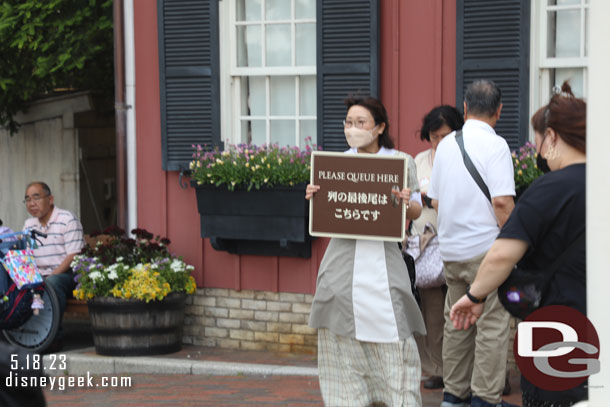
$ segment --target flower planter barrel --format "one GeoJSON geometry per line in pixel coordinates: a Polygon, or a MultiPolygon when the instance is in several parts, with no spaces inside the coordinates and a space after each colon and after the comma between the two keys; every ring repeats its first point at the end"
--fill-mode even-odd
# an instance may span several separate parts
{"type": "Polygon", "coordinates": [[[201,219],[201,236],[209,238],[213,247],[218,250],[223,250],[238,254],[272,255],[298,257],[311,257],[311,238],[308,233],[309,211],[308,201],[305,200],[305,183],[293,187],[285,186],[247,190],[237,188],[230,192],[225,186],[199,185],[192,181],[191,185],[195,187],[199,214],[201,219]]]}
{"type": "Polygon", "coordinates": [[[122,356],[131,356],[161,354],[175,352],[181,349],[186,293],[171,293],[161,301],[151,301],[147,303],[145,301],[107,297],[94,298],[88,301],[88,305],[96,353],[103,355],[122,356]]]}

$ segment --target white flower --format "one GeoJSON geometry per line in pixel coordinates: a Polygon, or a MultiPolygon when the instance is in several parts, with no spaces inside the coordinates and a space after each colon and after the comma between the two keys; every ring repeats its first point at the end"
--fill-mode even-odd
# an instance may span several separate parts
{"type": "Polygon", "coordinates": [[[91,280],[95,281],[104,277],[102,275],[99,271],[94,271],[90,273],[89,272],[89,276],[91,280]]]}
{"type": "Polygon", "coordinates": [[[113,270],[109,272],[108,277],[110,280],[114,280],[118,278],[118,275],[116,271],[114,270],[113,270]]]}
{"type": "Polygon", "coordinates": [[[119,263],[123,261],[125,259],[121,256],[116,258],[116,262],[119,263]]]}
{"type": "Polygon", "coordinates": [[[180,272],[184,270],[184,263],[178,259],[174,259],[170,265],[170,268],[175,272],[180,272]]]}
{"type": "Polygon", "coordinates": [[[80,262],[84,257],[83,255],[78,255],[76,256],[75,256],[70,264],[71,269],[72,268],[75,268],[80,262]]]}
{"type": "Polygon", "coordinates": [[[157,270],[159,268],[158,264],[154,263],[151,265],[151,267],[153,270],[157,270]]]}

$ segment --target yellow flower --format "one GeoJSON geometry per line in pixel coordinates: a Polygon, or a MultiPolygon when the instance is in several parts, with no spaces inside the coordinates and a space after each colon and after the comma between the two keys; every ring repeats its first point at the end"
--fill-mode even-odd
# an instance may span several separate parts
{"type": "Polygon", "coordinates": [[[224,161],[220,159],[216,159],[216,163],[219,163],[217,164],[221,165],[225,162],[224,161]]]}
{"type": "Polygon", "coordinates": [[[268,178],[265,178],[264,181],[264,183],[267,183],[268,182],[268,178]]]}
{"type": "Polygon", "coordinates": [[[210,173],[207,174],[208,177],[212,177],[212,174],[210,173]]]}
{"type": "Polygon", "coordinates": [[[231,185],[234,186],[235,186],[236,182],[237,181],[231,181],[231,185]]]}
{"type": "Polygon", "coordinates": [[[231,162],[233,163],[231,164],[236,165],[237,164],[235,160],[231,162]]]}
{"type": "Polygon", "coordinates": [[[231,154],[227,151],[223,151],[222,154],[222,156],[226,157],[230,155],[231,154]]]}
{"type": "Polygon", "coordinates": [[[196,165],[195,161],[191,161],[189,164],[189,169],[192,169],[190,170],[194,169],[195,165],[196,165]]]}
{"type": "Polygon", "coordinates": [[[521,169],[519,171],[518,169],[518,174],[520,177],[523,173],[521,169]]]}
{"type": "Polygon", "coordinates": [[[250,166],[248,162],[246,162],[245,167],[248,168],[250,167],[248,166],[250,166]]]}
{"type": "Polygon", "coordinates": [[[516,164],[520,164],[518,163],[520,162],[517,158],[516,163],[516,164]]]}
{"type": "Polygon", "coordinates": [[[270,168],[270,164],[268,162],[267,167],[268,168],[270,168]]]}
{"type": "Polygon", "coordinates": [[[278,164],[281,164],[282,163],[282,159],[280,157],[278,160],[278,164]]]}

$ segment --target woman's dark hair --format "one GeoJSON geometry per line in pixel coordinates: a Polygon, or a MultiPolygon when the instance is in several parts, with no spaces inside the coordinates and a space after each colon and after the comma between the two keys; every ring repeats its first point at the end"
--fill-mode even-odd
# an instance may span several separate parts
{"type": "Polygon", "coordinates": [[[370,112],[374,119],[376,125],[383,123],[385,123],[385,127],[383,133],[378,138],[378,143],[380,147],[390,148],[388,149],[394,148],[394,144],[389,135],[389,128],[390,126],[386,110],[382,103],[377,99],[371,96],[363,97],[351,96],[343,100],[348,111],[351,107],[356,105],[364,107],[370,112]]]}
{"type": "Polygon", "coordinates": [[[424,118],[422,122],[422,126],[420,130],[420,137],[422,141],[430,141],[430,132],[439,130],[443,125],[447,125],[452,130],[458,130],[462,128],[464,124],[463,115],[455,108],[449,105],[442,105],[432,109],[424,118]]]}
{"type": "Polygon", "coordinates": [[[532,126],[535,131],[543,135],[547,128],[552,128],[565,143],[573,147],[583,153],[586,153],[586,102],[582,99],[575,97],[568,82],[566,80],[561,87],[561,92],[557,93],[552,96],[548,105],[542,107],[532,116],[531,121],[532,126]]]}

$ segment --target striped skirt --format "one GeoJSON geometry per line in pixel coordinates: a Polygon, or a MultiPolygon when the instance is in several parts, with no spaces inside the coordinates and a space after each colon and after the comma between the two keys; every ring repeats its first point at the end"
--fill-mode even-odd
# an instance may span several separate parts
{"type": "Polygon", "coordinates": [[[352,338],[336,335],[325,328],[320,328],[318,332],[318,364],[320,387],[325,406],[330,407],[354,407],[373,406],[402,407],[417,407],[422,405],[420,389],[421,367],[416,343],[413,336],[395,343],[380,343],[362,342],[352,338]]]}

